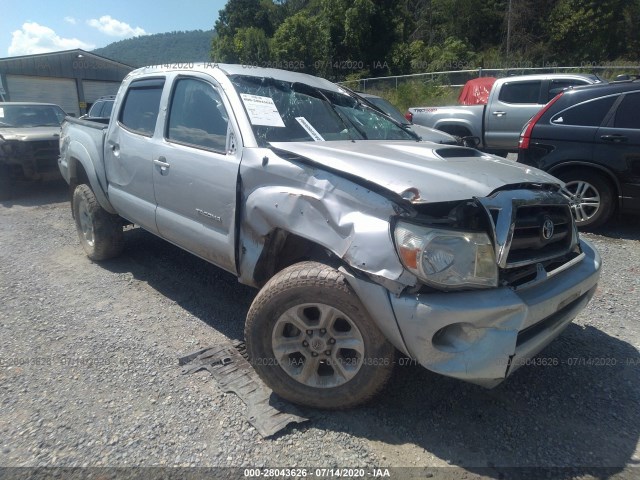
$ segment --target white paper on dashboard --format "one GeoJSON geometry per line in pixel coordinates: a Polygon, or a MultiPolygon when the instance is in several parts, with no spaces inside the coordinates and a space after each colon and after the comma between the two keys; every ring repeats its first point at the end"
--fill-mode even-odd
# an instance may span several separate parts
{"type": "Polygon", "coordinates": [[[315,141],[324,141],[324,139],[321,135],[308,121],[305,117],[294,117],[298,122],[312,138],[315,141]]]}
{"type": "Polygon", "coordinates": [[[0,107],[0,118],[4,118],[4,109],[0,107]]]}
{"type": "Polygon", "coordinates": [[[252,125],[278,127],[285,127],[285,125],[272,98],[247,94],[240,94],[249,116],[250,121],[252,125]]]}

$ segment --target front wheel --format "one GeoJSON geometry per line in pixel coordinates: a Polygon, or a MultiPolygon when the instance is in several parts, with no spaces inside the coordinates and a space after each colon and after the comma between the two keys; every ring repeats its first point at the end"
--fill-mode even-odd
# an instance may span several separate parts
{"type": "Polygon", "coordinates": [[[291,402],[317,408],[334,409],[349,408],[368,401],[380,391],[389,379],[394,365],[395,350],[371,320],[369,315],[340,272],[326,265],[315,262],[302,262],[287,268],[275,275],[261,290],[252,304],[247,316],[245,335],[249,357],[258,374],[275,393],[291,402]]]}
{"type": "Polygon", "coordinates": [[[72,205],[79,240],[88,257],[97,262],[118,256],[122,251],[124,245],[123,228],[120,217],[109,213],[100,206],[93,192],[89,186],[83,184],[76,187],[73,194],[72,205]]]}
{"type": "Polygon", "coordinates": [[[613,194],[613,190],[609,182],[593,172],[572,170],[556,175],[566,183],[563,193],[569,200],[577,226],[582,229],[593,229],[605,223],[611,216],[614,210],[613,194]]]}

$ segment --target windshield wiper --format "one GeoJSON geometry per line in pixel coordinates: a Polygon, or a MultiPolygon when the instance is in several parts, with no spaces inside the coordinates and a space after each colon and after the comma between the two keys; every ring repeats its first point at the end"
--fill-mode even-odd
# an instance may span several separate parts
{"type": "Polygon", "coordinates": [[[345,119],[341,113],[337,110],[329,98],[321,90],[299,82],[296,82],[291,85],[293,91],[315,97],[326,102],[342,124],[344,126],[348,136],[351,141],[356,141],[351,134],[349,124],[351,124],[362,136],[365,140],[368,139],[367,134],[347,119],[345,119]]]}

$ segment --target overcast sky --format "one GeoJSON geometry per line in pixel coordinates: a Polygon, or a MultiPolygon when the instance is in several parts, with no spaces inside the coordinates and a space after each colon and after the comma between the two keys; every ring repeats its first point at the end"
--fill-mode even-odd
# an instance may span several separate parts
{"type": "Polygon", "coordinates": [[[17,56],[78,48],[89,50],[105,46],[112,42],[140,35],[185,30],[212,30],[219,11],[226,4],[226,0],[62,0],[0,0],[0,57],[17,56]]]}

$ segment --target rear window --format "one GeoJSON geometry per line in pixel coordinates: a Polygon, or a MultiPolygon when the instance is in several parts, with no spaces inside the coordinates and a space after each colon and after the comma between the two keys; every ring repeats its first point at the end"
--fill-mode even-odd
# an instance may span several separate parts
{"type": "Polygon", "coordinates": [[[555,115],[550,121],[555,124],[581,126],[600,126],[608,113],[617,97],[615,96],[609,96],[585,102],[569,108],[555,115]]]}
{"type": "Polygon", "coordinates": [[[502,86],[499,96],[499,100],[506,103],[521,104],[538,104],[541,85],[541,81],[530,81],[526,82],[507,83],[502,86]]]}
{"type": "Polygon", "coordinates": [[[97,101],[91,108],[89,112],[89,116],[92,117],[100,117],[100,116],[104,102],[100,101],[97,101]]]}
{"type": "Polygon", "coordinates": [[[122,107],[119,120],[122,125],[128,129],[136,133],[147,136],[152,136],[154,131],[159,110],[160,100],[164,83],[164,80],[143,80],[131,83],[125,98],[123,107],[122,107]]]}
{"type": "Polygon", "coordinates": [[[115,101],[106,101],[101,112],[101,116],[104,117],[110,117],[113,108],[114,102],[115,101]]]}
{"type": "Polygon", "coordinates": [[[625,95],[615,114],[614,127],[617,128],[623,128],[640,129],[640,93],[634,93],[625,95]]]}

